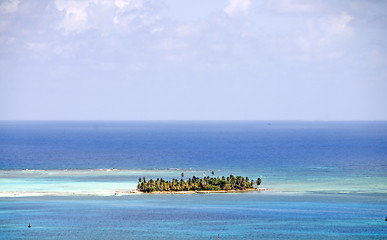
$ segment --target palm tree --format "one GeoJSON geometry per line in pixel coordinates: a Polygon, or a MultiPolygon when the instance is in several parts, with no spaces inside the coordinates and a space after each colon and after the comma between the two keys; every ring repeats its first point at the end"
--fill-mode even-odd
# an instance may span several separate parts
{"type": "Polygon", "coordinates": [[[257,178],[256,183],[258,186],[261,184],[261,179],[259,178],[257,178]]]}

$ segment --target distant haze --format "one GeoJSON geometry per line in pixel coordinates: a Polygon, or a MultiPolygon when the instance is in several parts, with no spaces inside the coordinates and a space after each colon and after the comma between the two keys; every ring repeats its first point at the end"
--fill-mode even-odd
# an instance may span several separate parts
{"type": "Polygon", "coordinates": [[[40,1],[20,0],[1,0],[0,5],[0,120],[387,120],[387,1],[346,0],[342,1],[270,0],[257,1],[247,0],[196,0],[192,1],[170,0],[44,0],[40,1]]]}

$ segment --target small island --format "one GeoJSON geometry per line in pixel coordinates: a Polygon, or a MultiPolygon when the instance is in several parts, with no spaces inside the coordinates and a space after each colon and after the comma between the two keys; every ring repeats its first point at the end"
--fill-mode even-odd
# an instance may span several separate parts
{"type": "Polygon", "coordinates": [[[185,173],[182,173],[182,178],[179,180],[174,178],[170,181],[167,181],[161,178],[157,178],[156,180],[151,179],[147,181],[145,177],[139,178],[137,190],[144,193],[198,193],[221,192],[251,191],[264,190],[266,189],[260,189],[256,188],[262,183],[260,177],[255,180],[251,180],[247,177],[238,176],[234,177],[233,175],[226,177],[207,177],[199,178],[194,176],[185,181],[183,178],[185,173]]]}

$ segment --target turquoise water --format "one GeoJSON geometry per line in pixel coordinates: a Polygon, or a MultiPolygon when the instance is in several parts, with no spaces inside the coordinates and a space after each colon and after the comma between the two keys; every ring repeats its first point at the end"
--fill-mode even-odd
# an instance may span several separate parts
{"type": "Polygon", "coordinates": [[[380,196],[367,197],[356,195],[351,196],[335,195],[304,194],[298,195],[279,195],[268,192],[232,194],[161,195],[136,195],[116,197],[64,197],[24,198],[4,198],[0,200],[1,239],[158,239],[217,239],[218,234],[224,239],[382,239],[386,237],[387,227],[382,213],[387,211],[386,201],[380,201],[380,196]],[[31,221],[32,229],[26,228],[31,221]]]}
{"type": "Polygon", "coordinates": [[[0,239],[217,239],[219,233],[221,239],[387,239],[387,223],[384,219],[387,215],[387,122],[0,122],[0,239]],[[215,194],[163,195],[132,194],[139,177],[172,179],[177,178],[184,172],[184,177],[210,175],[213,169],[216,176],[239,175],[262,179],[262,187],[269,190],[260,192],[215,194]],[[27,228],[29,222],[33,227],[27,228]]]}
{"type": "MultiPolygon", "coordinates": [[[[97,169],[95,170],[0,170],[0,184],[1,186],[0,195],[2,197],[43,196],[61,196],[84,195],[106,196],[121,195],[129,194],[136,189],[139,178],[143,177],[156,179],[157,178],[171,179],[173,178],[180,179],[183,171],[186,179],[193,176],[203,177],[203,173],[208,176],[212,176],[210,170],[186,170],[182,169],[166,170],[130,170],[108,169],[97,169]]],[[[272,192],[293,194],[304,193],[349,193],[356,194],[360,193],[365,194],[387,194],[387,176],[382,174],[373,176],[370,173],[361,175],[352,173],[346,174],[339,170],[314,168],[302,168],[297,169],[267,169],[260,171],[258,175],[256,170],[251,171],[247,169],[234,171],[217,169],[214,176],[227,176],[231,174],[247,176],[251,179],[261,178],[263,181],[260,187],[265,188],[272,192]],[[292,170],[292,176],[288,173],[292,170]]]]}

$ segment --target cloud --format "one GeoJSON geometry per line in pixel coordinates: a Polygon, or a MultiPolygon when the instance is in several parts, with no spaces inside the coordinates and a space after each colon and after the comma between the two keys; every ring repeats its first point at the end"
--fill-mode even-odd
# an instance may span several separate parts
{"type": "Polygon", "coordinates": [[[308,30],[304,32],[304,34],[298,36],[296,41],[298,45],[304,53],[310,54],[315,53],[319,53],[323,56],[326,56],[328,58],[336,58],[344,56],[343,51],[326,52],[328,47],[334,47],[341,40],[351,37],[354,33],[354,29],[350,25],[352,18],[351,16],[344,12],[337,16],[331,16],[313,21],[309,21],[307,24],[308,26],[308,30]]]}
{"type": "Polygon", "coordinates": [[[0,4],[0,10],[4,12],[9,13],[16,12],[18,8],[19,2],[19,0],[8,0],[10,1],[6,1],[0,4]]]}
{"type": "Polygon", "coordinates": [[[64,18],[59,24],[59,28],[63,30],[65,35],[72,33],[78,33],[85,30],[91,28],[88,24],[88,18],[87,9],[91,1],[85,1],[63,0],[56,0],[55,3],[56,9],[60,11],[65,13],[64,18]]]}
{"type": "Polygon", "coordinates": [[[135,19],[139,17],[139,14],[135,13],[137,12],[143,8],[143,2],[140,0],[114,0],[114,4],[117,9],[116,13],[113,19],[113,23],[118,24],[124,22],[131,22],[135,19]]]}
{"type": "Polygon", "coordinates": [[[151,2],[145,2],[141,0],[115,0],[114,4],[116,9],[115,14],[113,18],[113,23],[120,29],[126,31],[130,31],[135,30],[140,28],[153,26],[152,30],[149,32],[156,32],[163,28],[159,26],[154,26],[156,22],[161,19],[159,16],[153,13],[153,8],[151,2]]]}
{"type": "Polygon", "coordinates": [[[94,29],[98,30],[104,34],[116,30],[130,31],[144,27],[150,26],[159,20],[159,17],[153,15],[151,4],[145,4],[145,2],[141,0],[117,0],[113,1],[99,0],[83,0],[79,1],[75,0],[55,0],[55,5],[56,9],[64,13],[63,19],[59,22],[58,27],[59,29],[63,30],[64,36],[73,33],[80,33],[89,29],[94,29]]]}
{"type": "Polygon", "coordinates": [[[138,10],[142,8],[143,8],[143,1],[139,0],[115,0],[114,4],[115,4],[116,8],[117,6],[121,12],[133,10],[138,10]]]}
{"type": "Polygon", "coordinates": [[[344,37],[348,37],[352,35],[355,31],[349,25],[352,19],[352,17],[346,13],[342,13],[338,16],[333,16],[329,17],[325,20],[320,20],[320,23],[323,35],[320,36],[319,43],[322,45],[328,45],[337,40],[344,37]]]}
{"type": "Polygon", "coordinates": [[[232,16],[240,14],[247,15],[251,4],[250,0],[229,0],[229,5],[224,8],[224,11],[227,15],[232,16]]]}
{"type": "Polygon", "coordinates": [[[268,3],[269,7],[280,13],[292,13],[307,12],[311,12],[315,11],[321,7],[319,1],[313,1],[293,0],[270,0],[268,3]]]}
{"type": "Polygon", "coordinates": [[[329,18],[329,24],[328,32],[331,34],[339,34],[350,35],[353,33],[353,29],[349,26],[350,21],[351,23],[352,18],[351,16],[344,12],[339,16],[329,18]]]}

